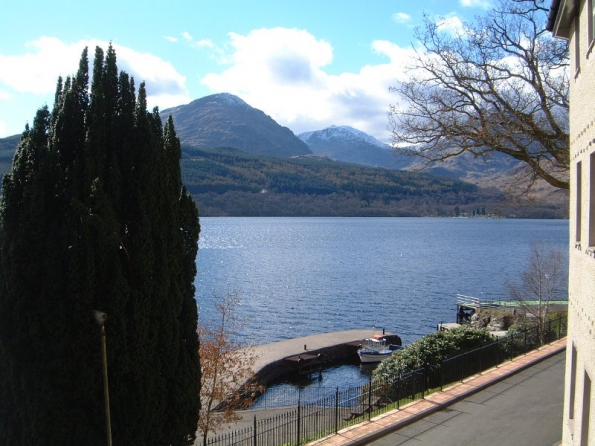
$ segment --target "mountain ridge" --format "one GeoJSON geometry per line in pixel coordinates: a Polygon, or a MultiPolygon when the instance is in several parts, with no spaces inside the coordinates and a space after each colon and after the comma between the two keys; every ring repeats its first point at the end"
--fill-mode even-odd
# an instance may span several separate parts
{"type": "Polygon", "coordinates": [[[180,140],[186,144],[201,148],[214,147],[231,147],[253,153],[272,156],[287,157],[311,154],[308,146],[299,139],[289,128],[281,126],[263,112],[250,106],[239,97],[226,93],[220,93],[195,100],[188,104],[163,110],[160,114],[163,120],[172,115],[175,127],[180,140]]]}
{"type": "Polygon", "coordinates": [[[395,156],[391,147],[379,141],[372,136],[350,126],[330,126],[316,131],[302,132],[296,136],[307,144],[312,153],[330,158],[339,161],[364,165],[371,167],[379,167],[394,170],[400,170],[407,165],[399,161],[395,156]]]}
{"type": "MultiPolygon", "coordinates": [[[[416,163],[408,159],[397,158],[390,147],[364,132],[345,125],[333,126],[324,129],[306,132],[296,135],[289,129],[280,125],[263,112],[252,107],[240,98],[227,92],[204,97],[188,103],[161,111],[162,120],[171,114],[183,148],[182,164],[190,174],[186,178],[196,192],[196,183],[206,187],[204,182],[196,177],[198,171],[192,167],[194,162],[202,162],[203,157],[196,158],[191,154],[197,149],[232,148],[243,152],[289,160],[302,159],[312,170],[309,174],[306,168],[297,169],[299,173],[290,173],[292,166],[275,166],[273,170],[284,169],[283,181],[289,184],[302,184],[295,191],[300,200],[306,199],[303,190],[315,190],[305,178],[299,179],[299,175],[312,176],[321,163],[339,163],[337,168],[352,172],[346,163],[371,168],[380,168],[391,171],[416,170],[416,163]]],[[[504,191],[503,184],[512,182],[505,172],[511,169],[511,159],[495,156],[486,162],[463,156],[430,166],[423,172],[445,178],[462,180],[483,188],[504,191]]],[[[550,211],[522,212],[517,214],[538,216],[535,218],[565,218],[568,198],[564,191],[553,191],[546,186],[537,188],[540,195],[530,206],[549,206],[550,211]]],[[[7,138],[0,138],[0,171],[9,170],[20,135],[14,135],[7,138]]],[[[236,184],[232,187],[227,179],[211,176],[221,194],[236,193],[242,188],[236,184]],[[232,188],[225,192],[225,183],[232,188]]],[[[237,175],[237,167],[219,165],[218,169],[226,175],[237,175]]],[[[409,210],[409,215],[444,215],[442,211],[431,212],[427,210],[417,214],[415,210],[409,210]]],[[[249,194],[256,188],[267,189],[267,182],[253,182],[249,194]]],[[[352,190],[365,190],[366,186],[353,181],[352,190]]],[[[394,209],[389,212],[377,209],[380,215],[397,215],[394,209]]],[[[300,202],[304,215],[312,215],[310,210],[300,202]]],[[[224,204],[219,204],[215,212],[225,214],[224,204]]],[[[250,182],[249,175],[242,169],[244,180],[250,182]]],[[[325,179],[311,180],[320,184],[327,184],[325,179]]],[[[338,203],[346,200],[335,193],[338,203]]],[[[361,174],[359,178],[369,182],[367,175],[361,174]]],[[[324,202],[331,206],[330,198],[326,196],[324,202]]],[[[278,175],[272,171],[260,175],[278,175]]],[[[382,177],[390,174],[376,172],[382,177]]],[[[333,215],[339,215],[340,211],[335,210],[333,215]]],[[[350,216],[357,212],[352,209],[350,216]]],[[[290,193],[285,188],[283,194],[290,193]]],[[[284,210],[283,216],[290,211],[284,210]]],[[[384,200],[393,200],[385,196],[384,200]]]]}

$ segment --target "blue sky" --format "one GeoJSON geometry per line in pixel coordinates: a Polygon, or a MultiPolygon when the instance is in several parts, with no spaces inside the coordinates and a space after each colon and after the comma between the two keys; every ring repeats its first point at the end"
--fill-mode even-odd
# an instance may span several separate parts
{"type": "Polygon", "coordinates": [[[134,76],[136,82],[146,81],[150,105],[166,109],[215,93],[228,92],[238,96],[296,133],[321,129],[333,125],[349,125],[368,133],[385,142],[389,141],[387,113],[389,105],[398,101],[388,88],[407,76],[407,60],[415,44],[413,32],[425,13],[436,20],[444,19],[444,33],[485,12],[490,0],[302,0],[289,2],[284,0],[200,0],[144,1],[30,0],[23,5],[3,0],[0,36],[0,137],[21,133],[27,122],[31,123],[37,109],[45,104],[51,107],[57,78],[76,72],[82,49],[88,45],[91,59],[97,44],[105,49],[111,40],[116,50],[119,68],[134,76]]]}

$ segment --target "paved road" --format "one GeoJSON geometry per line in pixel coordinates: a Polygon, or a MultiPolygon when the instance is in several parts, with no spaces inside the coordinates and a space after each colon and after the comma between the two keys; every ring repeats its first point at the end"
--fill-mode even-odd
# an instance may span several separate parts
{"type": "Polygon", "coordinates": [[[368,444],[375,446],[421,446],[428,445],[453,446],[457,445],[540,446],[552,446],[561,440],[562,430],[563,396],[565,360],[564,351],[444,409],[368,444]]]}

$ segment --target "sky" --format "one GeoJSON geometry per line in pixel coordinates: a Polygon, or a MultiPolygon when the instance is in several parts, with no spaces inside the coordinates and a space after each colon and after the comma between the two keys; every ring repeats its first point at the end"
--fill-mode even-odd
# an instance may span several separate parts
{"type": "Polygon", "coordinates": [[[52,108],[57,79],[75,74],[83,48],[88,47],[91,64],[96,45],[106,50],[110,42],[116,51],[118,67],[134,77],[137,86],[142,81],[146,82],[149,106],[165,110],[212,94],[224,92],[234,94],[296,133],[318,130],[334,125],[348,125],[365,132],[384,142],[390,142],[387,112],[398,99],[389,88],[407,77],[408,60],[416,46],[414,28],[422,24],[424,14],[442,23],[444,32],[455,32],[462,23],[485,13],[491,0],[269,0],[184,0],[156,1],[106,0],[90,2],[86,0],[29,0],[25,5],[9,0],[0,0],[2,23],[0,30],[0,138],[21,133],[27,123],[31,124],[37,110],[45,104],[52,108]]]}

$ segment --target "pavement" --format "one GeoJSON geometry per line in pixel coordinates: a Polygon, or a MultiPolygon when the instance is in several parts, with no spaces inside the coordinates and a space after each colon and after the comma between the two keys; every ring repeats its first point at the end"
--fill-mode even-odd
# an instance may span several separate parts
{"type": "Polygon", "coordinates": [[[405,444],[426,445],[440,444],[441,446],[470,444],[529,445],[555,445],[561,440],[562,424],[563,386],[564,381],[566,338],[559,340],[453,385],[400,408],[386,413],[372,419],[344,429],[335,434],[314,442],[309,446],[354,446],[368,444],[379,446],[393,446],[405,444]]]}

